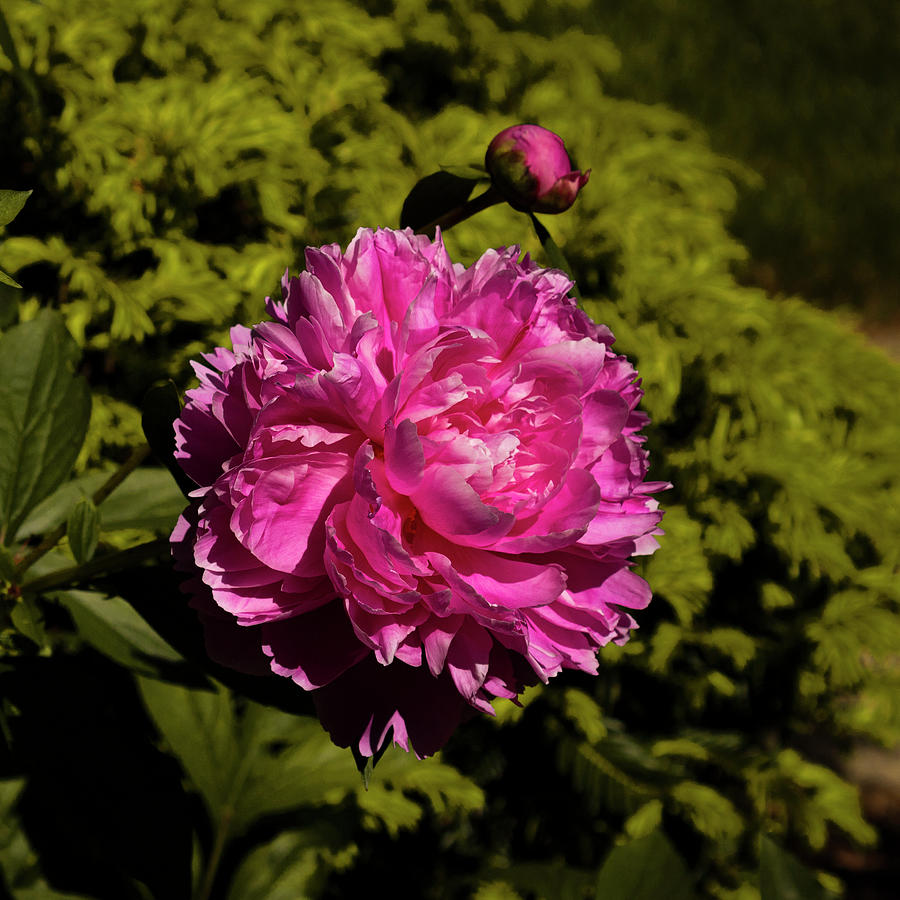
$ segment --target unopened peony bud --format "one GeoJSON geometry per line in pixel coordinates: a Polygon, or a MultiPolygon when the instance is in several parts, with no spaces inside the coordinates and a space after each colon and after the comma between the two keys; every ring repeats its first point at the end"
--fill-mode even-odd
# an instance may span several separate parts
{"type": "Polygon", "coordinates": [[[573,168],[562,139],[552,131],[533,124],[521,124],[507,128],[494,137],[487,150],[485,164],[495,187],[512,206],[520,211],[556,214],[567,210],[573,203],[579,191],[589,179],[590,170],[583,173],[573,168]]]}

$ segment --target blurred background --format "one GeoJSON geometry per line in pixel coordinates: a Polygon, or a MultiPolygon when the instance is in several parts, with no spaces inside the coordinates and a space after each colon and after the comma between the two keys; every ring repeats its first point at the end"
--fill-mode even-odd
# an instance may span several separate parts
{"type": "MultiPolygon", "coordinates": [[[[0,239],[0,264],[23,288],[0,287],[0,351],[13,360],[23,327],[51,313],[67,330],[92,398],[90,422],[71,477],[2,539],[13,558],[38,541],[143,442],[140,408],[149,386],[166,379],[191,387],[190,359],[227,340],[230,325],[257,323],[285,268],[302,269],[304,246],[347,242],[360,226],[396,226],[403,199],[417,180],[441,167],[479,163],[492,136],[514,122],[536,122],[560,134],[590,181],[569,213],[543,220],[571,263],[591,316],[609,325],[643,376],[653,479],[670,480],[661,550],[638,566],[656,594],[629,645],[604,649],[598,678],[571,673],[460,729],[437,760],[388,752],[365,791],[349,752],[334,748],[314,720],[293,714],[282,692],[213,673],[190,650],[192,615],[167,564],[41,592],[32,619],[5,624],[0,635],[0,897],[249,900],[356,896],[381,885],[400,898],[656,898],[894,897],[900,869],[900,664],[900,369],[873,341],[897,354],[899,7],[884,0],[709,3],[672,0],[485,0],[0,0],[0,187],[34,192],[0,239]]],[[[100,507],[100,555],[167,535],[184,500],[165,470],[147,463],[100,507]]],[[[468,264],[489,247],[516,243],[546,263],[526,217],[499,205],[447,232],[452,258],[468,264]]],[[[51,578],[76,560],[65,540],[34,574],[51,578]]]]}
{"type": "Polygon", "coordinates": [[[872,0],[851,7],[826,0],[780,3],[763,0],[728,5],[650,0],[626,5],[597,2],[590,7],[599,29],[610,36],[622,54],[620,67],[610,84],[611,92],[650,103],[666,103],[703,124],[714,149],[744,161],[761,177],[744,186],[729,224],[733,233],[750,249],[750,259],[740,273],[741,279],[773,293],[796,293],[825,308],[851,308],[861,315],[868,330],[897,355],[900,306],[897,283],[900,211],[898,73],[894,62],[900,49],[900,11],[895,3],[872,0]]]}

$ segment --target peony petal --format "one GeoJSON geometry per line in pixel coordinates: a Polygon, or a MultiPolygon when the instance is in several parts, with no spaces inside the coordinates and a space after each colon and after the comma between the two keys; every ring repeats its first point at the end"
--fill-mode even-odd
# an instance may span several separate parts
{"type": "Polygon", "coordinates": [[[389,483],[398,493],[410,495],[422,484],[425,468],[425,457],[415,424],[409,419],[404,419],[398,426],[388,425],[385,429],[385,470],[389,483]]]}
{"type": "Polygon", "coordinates": [[[419,758],[431,756],[445,744],[469,708],[457,691],[448,672],[436,679],[424,666],[417,669],[404,666],[381,667],[370,655],[332,683],[312,693],[320,720],[338,746],[357,746],[363,755],[372,755],[383,747],[392,728],[396,739],[407,739],[419,758]],[[397,725],[403,723],[399,735],[397,725]]]}
{"type": "Polygon", "coordinates": [[[340,601],[334,600],[319,609],[281,622],[261,626],[262,650],[271,660],[271,670],[277,674],[289,677],[306,690],[312,690],[328,684],[368,654],[368,649],[359,643],[340,601]]]}
{"type": "MultiPolygon", "coordinates": [[[[661,513],[649,495],[669,485],[644,481],[648,466],[639,378],[628,360],[609,349],[614,337],[577,308],[565,273],[542,269],[515,247],[487,252],[470,268],[452,264],[440,240],[402,231],[360,229],[345,252],[336,244],[306,251],[307,273],[282,279],[281,300],[267,300],[273,322],[232,331],[233,351],[218,347],[195,366],[199,381],[176,425],[176,456],[198,487],[172,535],[173,553],[204,626],[210,654],[245,671],[271,670],[312,694],[323,723],[336,742],[373,756],[390,740],[425,757],[439,749],[462,719],[478,710],[491,714],[493,697],[515,700],[525,686],[569,668],[596,673],[599,647],[626,641],[636,624],[629,612],[650,602],[649,586],[629,569],[631,555],[655,550],[661,513]]],[[[572,201],[588,174],[573,171],[560,141],[534,152],[547,180],[535,185],[534,208],[555,211],[572,201]]]]}
{"type": "Polygon", "coordinates": [[[459,472],[445,466],[436,466],[425,470],[420,487],[410,496],[424,522],[436,532],[459,543],[474,546],[489,546],[509,531],[515,520],[514,516],[483,503],[475,490],[468,485],[459,472]]]}

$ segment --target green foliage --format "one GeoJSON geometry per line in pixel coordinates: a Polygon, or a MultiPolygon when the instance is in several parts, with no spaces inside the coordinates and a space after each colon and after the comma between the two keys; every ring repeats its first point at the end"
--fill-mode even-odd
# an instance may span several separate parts
{"type": "Polygon", "coordinates": [[[14,900],[90,900],[83,895],[57,891],[50,887],[40,873],[35,852],[29,845],[20,825],[15,810],[16,802],[24,786],[24,779],[9,779],[0,781],[0,869],[5,877],[6,885],[14,900]]]}
{"type": "MultiPolygon", "coordinates": [[[[202,797],[216,836],[212,859],[207,861],[207,872],[214,872],[223,848],[263,818],[288,813],[307,816],[310,822],[328,821],[328,817],[309,818],[311,810],[336,810],[352,799],[361,814],[361,823],[367,830],[384,828],[391,836],[414,826],[423,815],[423,798],[434,812],[448,820],[482,808],[483,792],[465,776],[436,759],[421,762],[396,750],[387,754],[379,766],[377,779],[367,790],[360,780],[351,756],[334,745],[315,719],[287,715],[251,702],[239,702],[221,685],[203,691],[141,677],[139,681],[142,697],[168,748],[179,760],[192,786],[202,797]]],[[[346,867],[355,855],[345,829],[309,825],[305,828],[286,831],[268,843],[257,847],[241,862],[228,896],[288,896],[288,891],[308,891],[329,869],[346,867]]]]}
{"type": "Polygon", "coordinates": [[[91,559],[99,541],[100,527],[100,514],[97,508],[91,500],[83,497],[72,509],[68,517],[66,533],[69,545],[77,563],[84,563],[91,559]]]}
{"type": "Polygon", "coordinates": [[[761,839],[760,860],[760,900],[824,900],[831,896],[816,879],[812,872],[798,863],[793,856],[781,848],[767,836],[763,835],[761,839]]]}
{"type": "MultiPolygon", "coordinates": [[[[32,191],[22,191],[0,190],[0,228],[9,224],[21,210],[32,191]]],[[[0,17],[0,44],[12,46],[5,26],[5,22],[0,17]]],[[[21,286],[0,269],[0,283],[17,288],[21,286]]]]}
{"type": "Polygon", "coordinates": [[[55,490],[69,474],[83,439],[90,412],[90,398],[87,383],[73,372],[79,353],[57,315],[49,312],[11,329],[0,337],[0,415],[6,426],[0,435],[0,543],[10,543],[31,508],[55,490]]]}
{"type": "MultiPolygon", "coordinates": [[[[97,888],[95,857],[59,858],[41,844],[41,865],[0,854],[9,891],[72,889],[118,898],[143,896],[137,883],[200,898],[358,896],[403,872],[412,896],[590,897],[624,868],[734,900],[810,888],[810,863],[827,870],[832,839],[869,845],[876,837],[837,761],[851,740],[900,740],[900,672],[897,667],[900,542],[900,371],[854,336],[853,323],[737,283],[748,252],[725,228],[742,186],[759,184],[745,164],[716,155],[698,124],[670,109],[611,96],[607,87],[632,61],[583,25],[587,1],[535,3],[314,0],[310,2],[11,0],[0,23],[0,118],[13,124],[0,149],[0,172],[35,193],[3,234],[0,261],[24,286],[4,295],[0,327],[0,446],[0,576],[9,590],[0,616],[2,775],[17,799],[3,839],[34,847],[53,822],[38,814],[60,763],[34,750],[52,743],[70,748],[85,769],[77,783],[116,777],[121,791],[146,785],[147,822],[168,840],[173,869],[158,881],[117,845],[123,863],[97,888]],[[203,663],[202,641],[162,545],[185,499],[168,472],[135,463],[110,497],[93,499],[141,436],[141,420],[161,461],[169,459],[179,392],[189,385],[188,359],[227,339],[228,324],[257,321],[283,270],[302,268],[302,247],[349,239],[358,225],[396,225],[404,196],[428,173],[478,163],[491,136],[516,121],[536,121],[560,133],[591,179],[571,211],[545,224],[552,243],[539,240],[527,218],[500,204],[455,227],[445,238],[454,260],[471,261],[488,246],[516,243],[545,263],[556,244],[565,250],[590,315],[609,325],[643,377],[653,479],[670,480],[661,550],[638,567],[656,592],[628,646],[603,648],[597,679],[568,675],[462,727],[440,759],[420,762],[392,750],[379,762],[366,793],[349,754],[335,749],[315,721],[261,704],[306,695],[284,680],[232,677],[203,663]],[[78,695],[71,714],[105,739],[86,745],[87,726],[29,742],[28,720],[47,707],[42,678],[69,699],[67,677],[97,669],[103,689],[78,695]],[[128,743],[93,769],[90,761],[120,738],[128,743]],[[146,772],[116,767],[138,753],[146,772]],[[187,885],[191,846],[197,847],[194,883],[187,885]]],[[[88,847],[116,840],[97,817],[83,828],[88,847]]]]}
{"type": "Polygon", "coordinates": [[[656,831],[618,847],[612,850],[600,871],[595,894],[597,900],[654,900],[663,896],[677,900],[689,900],[694,896],[690,876],[682,861],[661,832],[656,831]]]}
{"type": "Polygon", "coordinates": [[[69,612],[82,639],[113,661],[137,673],[156,676],[171,675],[172,664],[180,660],[180,655],[161,639],[157,634],[126,601],[117,597],[108,597],[96,592],[71,590],[59,593],[55,596],[69,612]]]}

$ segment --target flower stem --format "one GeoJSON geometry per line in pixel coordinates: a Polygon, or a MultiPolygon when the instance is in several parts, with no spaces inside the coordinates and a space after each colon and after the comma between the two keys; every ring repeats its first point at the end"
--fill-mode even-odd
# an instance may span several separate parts
{"type": "Polygon", "coordinates": [[[97,557],[83,564],[62,569],[25,583],[21,586],[22,592],[37,593],[62,587],[69,587],[99,575],[123,570],[151,559],[162,557],[169,552],[170,545],[168,539],[156,539],[127,549],[97,557]]]}
{"type": "MultiPolygon", "coordinates": [[[[127,459],[93,495],[92,501],[98,507],[149,454],[150,450],[146,444],[132,449],[127,459]]],[[[22,559],[15,568],[13,572],[13,580],[18,582],[27,570],[38,560],[55,547],[66,534],[67,526],[66,520],[55,529],[46,535],[43,540],[22,559]]]]}
{"type": "Polygon", "coordinates": [[[214,843],[204,874],[203,881],[196,896],[196,900],[208,900],[211,892],[227,840],[233,814],[231,810],[224,809],[216,829],[214,843]]]}
{"type": "Polygon", "coordinates": [[[492,184],[485,192],[446,213],[429,223],[417,229],[417,233],[426,234],[432,237],[439,226],[444,232],[454,225],[491,206],[504,201],[504,199],[492,184]]]}

